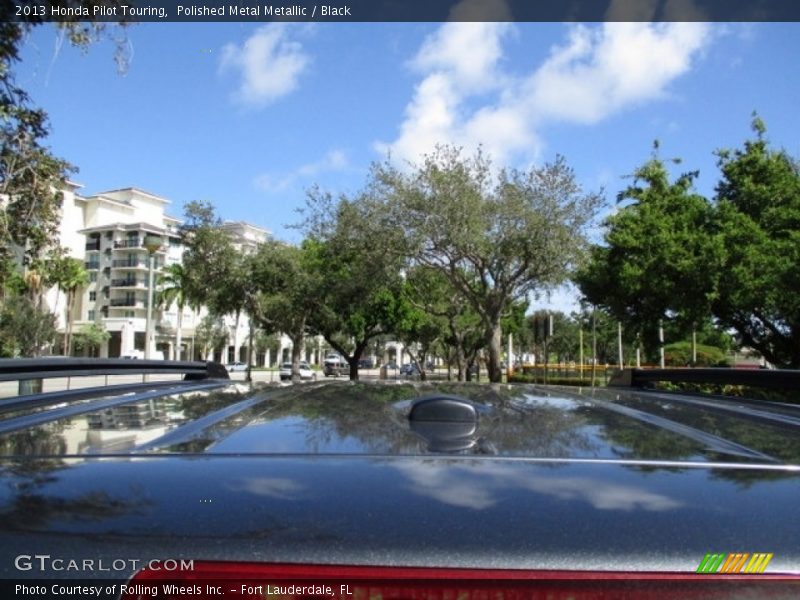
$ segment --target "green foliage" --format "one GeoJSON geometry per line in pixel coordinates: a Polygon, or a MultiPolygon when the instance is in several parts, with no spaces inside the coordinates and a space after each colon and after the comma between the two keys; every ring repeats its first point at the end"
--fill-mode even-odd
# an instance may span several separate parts
{"type": "Polygon", "coordinates": [[[273,358],[276,357],[280,347],[280,335],[277,333],[271,333],[259,328],[254,334],[253,344],[254,348],[257,353],[265,353],[269,350],[273,358]]]}
{"type": "Polygon", "coordinates": [[[110,333],[106,331],[102,324],[96,323],[91,323],[82,326],[75,334],[74,345],[77,351],[81,352],[85,351],[90,356],[96,356],[101,346],[110,339],[110,333]]]}
{"type": "Polygon", "coordinates": [[[158,280],[158,289],[156,293],[155,306],[162,308],[169,308],[174,302],[180,311],[187,305],[192,306],[195,310],[199,309],[200,303],[189,296],[191,283],[190,282],[190,276],[186,268],[183,264],[171,264],[163,268],[158,280]]]}
{"type": "Polygon", "coordinates": [[[724,258],[714,312],[722,324],[735,329],[744,345],[754,348],[773,364],[800,368],[800,297],[797,292],[800,275],[800,169],[798,161],[782,150],[773,150],[764,136],[766,127],[756,116],[752,124],[757,139],[745,141],[744,149],[719,151],[719,158],[722,180],[717,188],[716,227],[724,248],[724,258]]]}
{"type": "Polygon", "coordinates": [[[530,292],[549,289],[563,282],[573,268],[581,262],[586,244],[585,231],[600,204],[599,195],[583,193],[563,158],[558,157],[555,162],[524,171],[502,169],[495,176],[488,159],[480,151],[472,157],[464,157],[458,149],[442,145],[409,174],[387,164],[379,165],[373,169],[374,184],[383,200],[371,221],[399,234],[401,246],[410,262],[439,270],[471,306],[482,321],[484,344],[488,349],[490,380],[499,381],[501,377],[499,364],[502,320],[508,315],[514,301],[526,299],[530,292]]]}
{"type": "Polygon", "coordinates": [[[0,356],[7,357],[33,357],[40,356],[45,347],[53,343],[56,334],[55,323],[55,316],[50,313],[42,311],[29,297],[18,295],[6,297],[0,306],[0,356]]]}
{"type": "MultiPolygon", "coordinates": [[[[691,343],[687,341],[683,341],[665,345],[665,363],[669,366],[684,366],[691,365],[692,361],[692,350],[691,343]]],[[[711,346],[698,344],[696,348],[697,361],[694,366],[713,367],[724,366],[728,366],[725,353],[721,349],[711,346]]]]}
{"type": "Polygon", "coordinates": [[[225,348],[229,336],[228,331],[220,321],[218,317],[207,315],[201,321],[195,331],[195,342],[198,347],[202,349],[202,355],[205,356],[209,351],[220,352],[225,348]]]}
{"type": "Polygon", "coordinates": [[[215,315],[238,314],[252,307],[253,296],[255,291],[248,270],[248,264],[244,255],[236,250],[231,233],[223,228],[221,219],[217,216],[214,208],[209,202],[189,202],[185,208],[185,222],[182,228],[182,238],[186,248],[182,259],[183,271],[181,282],[182,293],[188,303],[207,306],[210,312],[215,315]]]}
{"type": "Polygon", "coordinates": [[[249,258],[249,267],[251,282],[255,291],[254,301],[255,307],[251,315],[264,330],[272,332],[283,331],[292,341],[292,353],[293,377],[299,378],[299,364],[310,317],[317,306],[317,280],[316,273],[311,267],[312,258],[307,245],[300,247],[291,246],[280,242],[271,241],[260,246],[256,254],[249,258]]]}
{"type": "Polygon", "coordinates": [[[447,281],[439,277],[428,269],[417,267],[408,272],[401,285],[399,293],[390,299],[389,309],[391,328],[395,335],[404,345],[412,360],[419,369],[421,379],[426,380],[426,360],[436,343],[442,341],[447,336],[448,324],[446,317],[449,306],[442,304],[445,297],[440,290],[432,294],[431,286],[436,286],[437,282],[441,285],[447,285],[447,281]]]}
{"type": "Polygon", "coordinates": [[[385,236],[377,235],[370,218],[376,200],[368,189],[354,198],[341,197],[336,204],[329,195],[311,189],[303,226],[308,236],[304,244],[305,266],[313,274],[314,284],[313,298],[318,304],[310,313],[308,323],[310,331],[323,336],[328,343],[349,362],[351,379],[358,379],[357,364],[372,339],[387,333],[390,329],[394,301],[400,291],[402,261],[393,247],[396,236],[389,234],[385,236]]]}
{"type": "Polygon", "coordinates": [[[50,285],[56,285],[58,289],[66,294],[66,319],[67,329],[64,342],[64,355],[70,355],[72,351],[72,329],[74,305],[79,291],[89,284],[89,275],[84,266],[83,262],[76,258],[65,256],[56,256],[47,263],[47,271],[46,282],[50,285]]]}
{"type": "Polygon", "coordinates": [[[177,308],[177,314],[175,348],[175,359],[181,359],[182,342],[183,308],[188,305],[195,311],[199,311],[201,304],[198,298],[191,296],[192,290],[192,278],[183,264],[173,264],[165,266],[160,275],[154,303],[157,308],[166,309],[174,303],[177,308]]]}
{"type": "Polygon", "coordinates": [[[646,349],[651,352],[657,347],[656,329],[659,322],[671,320],[685,333],[709,316],[722,254],[717,239],[709,234],[713,208],[704,198],[691,191],[697,172],[685,173],[672,182],[663,162],[656,156],[634,171],[634,183],[619,194],[619,202],[631,200],[605,221],[605,245],[592,247],[591,262],[576,275],[576,281],[583,295],[590,303],[603,308],[624,324],[626,330],[639,334],[646,349]]]}
{"type": "Polygon", "coordinates": [[[592,260],[575,278],[585,297],[623,322],[627,330],[640,334],[643,345],[652,356],[657,347],[655,332],[659,321],[663,321],[671,339],[686,337],[693,328],[706,330],[698,338],[725,350],[732,344],[724,329],[735,329],[739,343],[753,348],[776,365],[800,367],[800,298],[796,292],[800,274],[800,165],[787,152],[772,149],[765,137],[766,128],[758,116],[753,119],[755,139],[746,141],[743,149],[718,151],[721,176],[714,205],[690,191],[696,173],[686,173],[670,183],[664,164],[656,156],[634,172],[634,183],[620,194],[620,200],[632,200],[606,221],[605,245],[592,247],[592,260]]]}

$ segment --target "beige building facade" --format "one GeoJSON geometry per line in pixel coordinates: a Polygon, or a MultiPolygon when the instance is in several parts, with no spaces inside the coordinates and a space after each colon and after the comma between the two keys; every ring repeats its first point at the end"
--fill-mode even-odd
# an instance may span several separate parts
{"type": "MultiPolygon", "coordinates": [[[[146,354],[147,306],[150,288],[150,261],[153,265],[154,296],[158,289],[159,276],[165,266],[182,262],[183,249],[179,232],[180,220],[165,212],[170,202],[164,198],[137,188],[111,190],[90,196],[81,196],[78,184],[71,184],[64,191],[59,242],[72,256],[82,261],[89,274],[90,281],[74,304],[72,312],[73,332],[90,323],[99,323],[111,336],[100,350],[100,356],[110,358],[125,356],[144,358],[146,354]],[[161,239],[159,248],[147,247],[144,240],[161,239]]],[[[224,363],[247,360],[247,339],[249,324],[245,315],[240,317],[237,328],[233,317],[227,317],[222,321],[229,331],[229,348],[217,356],[201,356],[201,350],[194,346],[195,329],[207,312],[204,308],[197,312],[185,306],[182,317],[181,348],[175,348],[179,308],[175,304],[162,308],[152,307],[153,337],[149,354],[154,358],[177,359],[217,359],[224,363]]],[[[246,222],[229,222],[224,225],[241,251],[249,251],[270,237],[270,231],[246,222]]],[[[67,312],[65,295],[54,287],[46,293],[45,300],[56,315],[59,332],[65,332],[67,312]]]]}

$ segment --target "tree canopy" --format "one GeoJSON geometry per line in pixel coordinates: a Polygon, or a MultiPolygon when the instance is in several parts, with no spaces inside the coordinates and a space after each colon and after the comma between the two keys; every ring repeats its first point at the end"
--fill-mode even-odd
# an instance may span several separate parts
{"type": "Polygon", "coordinates": [[[668,320],[680,324],[683,332],[689,331],[709,315],[716,288],[716,279],[721,258],[718,240],[709,233],[712,220],[712,205],[692,189],[697,172],[684,173],[671,182],[665,163],[655,156],[633,172],[633,183],[619,194],[620,209],[605,221],[604,244],[591,247],[591,260],[577,273],[576,280],[583,295],[589,303],[605,308],[631,332],[641,335],[645,347],[651,350],[658,344],[655,331],[659,323],[668,320]]]}
{"type": "Polygon", "coordinates": [[[374,167],[373,176],[382,201],[379,206],[380,213],[387,215],[383,220],[373,219],[399,231],[405,243],[403,249],[410,265],[425,265],[444,274],[482,320],[484,343],[488,349],[488,367],[491,381],[500,381],[501,322],[514,301],[524,299],[532,292],[548,290],[562,283],[582,261],[587,244],[586,232],[602,202],[600,194],[583,192],[562,156],[553,162],[524,171],[514,169],[493,171],[490,161],[481,151],[470,157],[464,156],[459,148],[441,146],[410,171],[399,170],[387,162],[374,167]]]}
{"type": "Polygon", "coordinates": [[[800,297],[797,292],[800,279],[800,167],[797,160],[784,151],[772,149],[765,135],[765,126],[757,116],[752,122],[755,138],[745,142],[743,149],[723,150],[718,153],[722,178],[716,190],[716,226],[724,251],[714,312],[723,325],[734,328],[744,344],[755,349],[773,364],[800,368],[800,297]]]}

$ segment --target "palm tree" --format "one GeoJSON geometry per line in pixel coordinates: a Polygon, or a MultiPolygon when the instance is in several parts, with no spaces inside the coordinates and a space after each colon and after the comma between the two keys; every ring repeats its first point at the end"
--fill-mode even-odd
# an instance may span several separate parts
{"type": "Polygon", "coordinates": [[[48,280],[51,284],[55,284],[59,290],[65,293],[67,299],[66,314],[66,329],[64,341],[64,354],[68,356],[72,353],[72,314],[75,302],[79,291],[89,283],[89,275],[81,261],[72,257],[60,257],[51,264],[48,280]]]}
{"type": "Polygon", "coordinates": [[[182,339],[182,320],[184,307],[188,305],[194,310],[199,309],[198,304],[191,296],[189,292],[189,278],[186,269],[180,264],[173,264],[165,267],[159,277],[160,291],[158,291],[155,304],[160,308],[166,308],[175,303],[178,310],[177,324],[176,329],[175,358],[180,359],[182,339]]]}

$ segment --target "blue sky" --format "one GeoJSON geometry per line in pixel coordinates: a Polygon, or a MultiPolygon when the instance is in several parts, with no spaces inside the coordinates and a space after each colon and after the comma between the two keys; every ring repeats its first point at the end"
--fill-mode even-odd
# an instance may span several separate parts
{"type": "Polygon", "coordinates": [[[610,206],[627,181],[624,177],[650,156],[653,139],[660,139],[662,156],[683,158],[682,170],[699,170],[698,191],[711,196],[718,177],[714,149],[739,146],[750,134],[751,113],[756,109],[767,125],[767,135],[774,144],[800,157],[800,24],[749,24],[369,23],[303,24],[201,23],[154,23],[133,25],[124,32],[129,63],[124,74],[117,73],[112,42],[102,41],[83,53],[60,41],[54,28],[38,27],[25,42],[17,80],[50,115],[52,151],[80,167],[75,179],[86,194],[133,185],[172,200],[171,213],[180,218],[184,202],[209,199],[225,219],[250,221],[273,231],[277,238],[297,241],[299,232],[284,227],[299,220],[294,210],[304,205],[305,191],[315,183],[335,194],[356,192],[363,185],[370,162],[391,154],[397,160],[415,160],[438,142],[456,143],[470,149],[482,143],[499,165],[523,167],[564,155],[586,190],[605,189],[610,206]]]}

